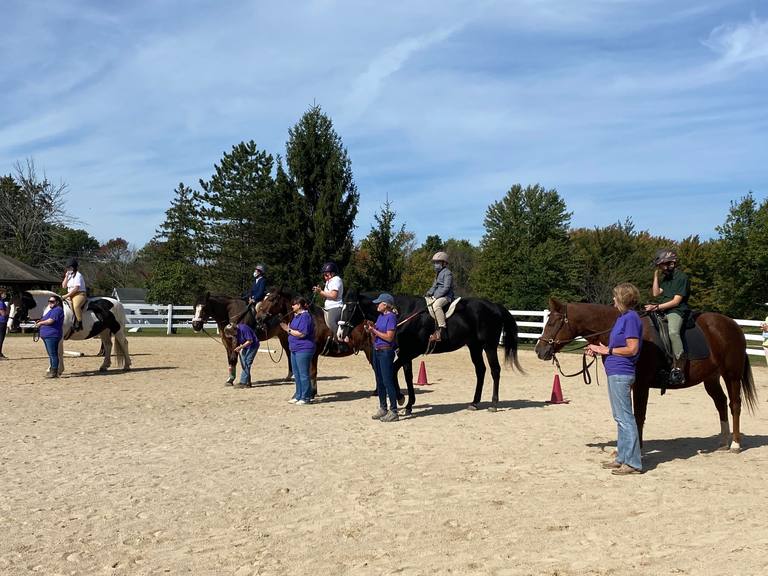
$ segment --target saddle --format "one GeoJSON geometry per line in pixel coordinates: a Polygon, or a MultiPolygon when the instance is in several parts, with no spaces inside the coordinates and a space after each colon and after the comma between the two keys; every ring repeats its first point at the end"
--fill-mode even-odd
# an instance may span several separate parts
{"type": "MultiPolygon", "coordinates": [[[[666,315],[657,312],[648,314],[650,320],[651,334],[653,340],[660,352],[661,366],[658,376],[650,387],[662,388],[662,395],[666,389],[679,387],[669,382],[669,373],[674,362],[666,315]]],[[[681,335],[684,350],[687,360],[699,360],[708,358],[710,354],[709,347],[703,332],[695,322],[700,313],[695,311],[685,313],[681,335]]]]}
{"type": "MultiPolygon", "coordinates": [[[[450,318],[453,314],[459,301],[463,298],[462,297],[458,297],[454,299],[449,303],[448,302],[447,309],[444,305],[445,310],[446,310],[445,314],[446,320],[450,318]]],[[[429,311],[429,304],[427,308],[429,311]]]]}

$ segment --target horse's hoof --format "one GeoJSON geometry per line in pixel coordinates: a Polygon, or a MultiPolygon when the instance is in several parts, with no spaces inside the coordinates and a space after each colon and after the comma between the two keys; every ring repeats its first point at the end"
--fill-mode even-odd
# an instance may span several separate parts
{"type": "Polygon", "coordinates": [[[497,412],[497,406],[493,405],[488,408],[489,413],[490,412],[497,412]]]}
{"type": "Polygon", "coordinates": [[[107,372],[108,369],[105,367],[100,367],[99,370],[99,372],[107,372]]]}
{"type": "Polygon", "coordinates": [[[476,411],[478,408],[479,407],[475,404],[473,403],[469,405],[468,405],[467,409],[472,411],[476,411]]]}
{"type": "Polygon", "coordinates": [[[741,448],[740,444],[736,442],[732,442],[729,449],[730,453],[739,453],[741,452],[741,448]]]}
{"type": "Polygon", "coordinates": [[[730,450],[730,447],[726,444],[725,444],[718,446],[715,451],[720,452],[726,452],[730,450]]]}
{"type": "Polygon", "coordinates": [[[399,406],[402,406],[404,404],[405,400],[405,399],[404,395],[400,395],[398,396],[397,397],[397,402],[399,406]]]}
{"type": "Polygon", "coordinates": [[[412,415],[412,408],[405,408],[404,413],[407,417],[408,416],[412,415]]]}

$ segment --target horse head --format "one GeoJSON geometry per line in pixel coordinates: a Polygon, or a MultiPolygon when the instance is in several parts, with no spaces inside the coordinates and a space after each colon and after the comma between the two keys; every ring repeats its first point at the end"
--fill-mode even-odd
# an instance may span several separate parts
{"type": "Polygon", "coordinates": [[[210,297],[210,292],[207,292],[203,295],[201,295],[196,299],[194,307],[194,316],[191,322],[194,331],[199,332],[203,329],[205,322],[208,318],[209,314],[208,310],[210,297]]]}
{"type": "Polygon", "coordinates": [[[347,297],[343,304],[341,314],[338,323],[338,332],[336,336],[340,340],[345,340],[350,337],[354,329],[362,324],[365,319],[375,319],[376,315],[376,306],[372,303],[372,299],[356,291],[352,290],[347,293],[347,297]]]}
{"type": "Polygon", "coordinates": [[[11,300],[11,306],[9,312],[9,318],[10,322],[9,331],[13,333],[18,333],[21,329],[21,324],[29,319],[29,311],[36,307],[37,303],[33,296],[28,291],[24,291],[15,295],[11,300]]]}
{"type": "Polygon", "coordinates": [[[562,348],[564,344],[572,340],[576,335],[573,331],[570,324],[568,314],[568,304],[560,301],[554,298],[550,298],[549,303],[549,317],[537,342],[534,349],[539,359],[544,360],[550,360],[562,348]]]}
{"type": "Polygon", "coordinates": [[[265,322],[276,316],[281,317],[288,315],[291,311],[291,307],[292,295],[282,287],[271,289],[265,296],[259,307],[259,311],[256,317],[258,321],[265,322]]]}

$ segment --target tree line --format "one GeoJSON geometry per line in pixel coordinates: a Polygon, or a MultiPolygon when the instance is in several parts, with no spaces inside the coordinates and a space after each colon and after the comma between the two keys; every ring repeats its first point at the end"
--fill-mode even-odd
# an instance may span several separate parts
{"type": "Polygon", "coordinates": [[[757,201],[751,191],[732,204],[714,239],[702,240],[696,235],[678,241],[637,230],[630,218],[605,227],[571,229],[571,213],[556,189],[516,183],[485,211],[483,237],[477,246],[464,239],[428,236],[420,246],[405,223],[400,223],[392,202],[383,202],[367,234],[356,244],[353,238],[359,198],[348,153],[330,118],[317,106],[312,106],[288,132],[284,155],[272,155],[251,140],[234,145],[214,166],[210,179],[201,179],[195,188],[180,182],[155,236],[141,249],[132,249],[124,239],[115,238],[102,245],[71,221],[64,210],[65,184],[55,185],[37,175],[32,162],[17,164],[15,174],[0,178],[0,237],[4,252],[34,266],[58,272],[67,256],[78,255],[95,293],[109,293],[114,286],[146,286],[150,302],[188,303],[205,290],[241,295],[248,289],[255,264],[266,263],[269,282],[307,294],[318,281],[321,264],[329,259],[338,263],[347,287],[423,295],[434,278],[429,258],[437,251],[448,252],[459,295],[486,297],[515,309],[544,309],[550,296],[576,301],[611,303],[612,287],[623,281],[634,282],[645,295],[652,281],[652,256],[661,246],[677,249],[682,267],[692,279],[691,306],[745,318],[765,316],[768,279],[768,200],[757,201]]]}

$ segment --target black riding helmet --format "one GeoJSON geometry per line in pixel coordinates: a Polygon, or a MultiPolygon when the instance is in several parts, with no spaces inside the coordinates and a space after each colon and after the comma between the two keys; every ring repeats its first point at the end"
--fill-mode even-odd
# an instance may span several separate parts
{"type": "Polygon", "coordinates": [[[331,273],[337,275],[338,275],[339,272],[338,267],[334,262],[329,261],[324,264],[322,268],[321,273],[331,273]]]}

